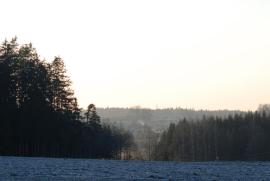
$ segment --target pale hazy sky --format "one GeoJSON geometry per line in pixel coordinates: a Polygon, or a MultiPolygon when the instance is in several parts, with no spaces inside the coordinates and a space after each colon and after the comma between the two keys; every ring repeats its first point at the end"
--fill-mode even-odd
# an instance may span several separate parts
{"type": "Polygon", "coordinates": [[[0,0],[0,41],[17,35],[20,43],[32,42],[40,55],[50,61],[56,56],[60,55],[65,61],[68,73],[72,80],[75,93],[79,100],[79,104],[83,107],[90,103],[94,103],[99,107],[128,107],[136,105],[152,108],[159,107],[177,107],[201,109],[230,109],[253,110],[261,103],[270,103],[270,0],[191,0],[164,1],[154,0],[98,0],[94,1],[86,0],[0,0]]]}

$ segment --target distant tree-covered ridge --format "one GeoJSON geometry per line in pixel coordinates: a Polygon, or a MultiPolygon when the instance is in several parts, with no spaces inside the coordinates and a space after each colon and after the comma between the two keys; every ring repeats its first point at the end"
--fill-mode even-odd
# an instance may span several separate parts
{"type": "Polygon", "coordinates": [[[138,124],[143,123],[151,127],[154,131],[159,133],[165,131],[169,127],[170,123],[174,123],[184,118],[188,121],[193,120],[197,120],[203,118],[203,116],[216,116],[224,118],[230,115],[239,114],[244,112],[237,110],[199,110],[189,109],[177,108],[173,108],[153,109],[141,108],[137,106],[132,108],[97,108],[97,111],[101,118],[103,122],[115,123],[119,123],[132,132],[136,131],[138,124]]]}
{"type": "Polygon", "coordinates": [[[97,115],[95,105],[91,104],[89,105],[86,116],[87,122],[83,121],[85,118],[81,116],[81,109],[78,107],[77,100],[71,88],[71,81],[66,73],[64,62],[60,57],[57,57],[50,63],[40,59],[36,51],[31,44],[19,45],[15,37],[10,41],[5,40],[1,45],[0,50],[0,155],[39,156],[66,157],[112,158],[119,158],[122,149],[127,149],[132,143],[132,138],[127,132],[101,124],[99,116],[97,115]]]}
{"type": "Polygon", "coordinates": [[[263,111],[261,112],[249,112],[242,114],[237,114],[225,118],[215,117],[205,117],[196,121],[188,121],[185,119],[181,120],[176,124],[171,124],[167,131],[163,133],[158,144],[152,153],[155,160],[166,160],[189,161],[233,160],[270,160],[270,115],[263,111]]]}

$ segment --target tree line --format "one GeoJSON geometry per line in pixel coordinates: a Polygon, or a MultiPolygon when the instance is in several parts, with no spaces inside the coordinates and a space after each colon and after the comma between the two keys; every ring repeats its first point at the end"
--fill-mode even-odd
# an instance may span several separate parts
{"type": "Polygon", "coordinates": [[[66,72],[64,61],[59,57],[55,57],[51,63],[41,59],[31,44],[18,45],[16,37],[11,40],[6,40],[1,44],[0,51],[0,155],[39,156],[65,157],[104,158],[120,158],[122,150],[126,149],[132,145],[132,137],[128,132],[105,125],[102,125],[94,104],[90,104],[84,116],[78,105],[77,100],[71,87],[71,81],[66,72]]]}
{"type": "Polygon", "coordinates": [[[188,121],[185,119],[180,120],[177,124],[170,124],[168,130],[163,133],[158,144],[152,153],[155,160],[166,160],[189,161],[203,161],[226,160],[270,160],[270,146],[269,142],[270,138],[270,115],[264,111],[260,112],[250,112],[229,116],[225,118],[217,117],[203,117],[202,119],[195,121],[188,121]]]}

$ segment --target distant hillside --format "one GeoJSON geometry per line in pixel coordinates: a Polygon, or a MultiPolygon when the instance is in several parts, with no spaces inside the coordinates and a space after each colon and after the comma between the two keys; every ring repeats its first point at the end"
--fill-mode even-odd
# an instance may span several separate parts
{"type": "Polygon", "coordinates": [[[143,125],[147,125],[154,130],[158,131],[162,131],[168,127],[171,122],[176,122],[184,118],[188,120],[197,120],[205,116],[212,116],[227,117],[228,115],[232,115],[237,113],[241,113],[241,111],[233,110],[218,110],[214,111],[202,110],[184,109],[180,108],[155,109],[151,109],[129,108],[97,108],[97,111],[103,121],[111,123],[117,123],[126,128],[133,130],[138,124],[143,125]],[[133,128],[129,126],[136,126],[133,128]]]}

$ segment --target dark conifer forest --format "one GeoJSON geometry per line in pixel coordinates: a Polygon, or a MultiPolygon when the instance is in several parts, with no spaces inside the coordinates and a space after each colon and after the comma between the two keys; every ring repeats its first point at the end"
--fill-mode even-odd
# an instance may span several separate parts
{"type": "Polygon", "coordinates": [[[166,160],[189,161],[196,161],[233,160],[249,160],[253,161],[258,160],[270,160],[270,146],[269,142],[270,138],[270,115],[263,111],[261,112],[251,112],[240,114],[236,114],[233,116],[228,116],[227,118],[213,117],[205,117],[200,120],[194,121],[188,121],[184,119],[175,124],[171,124],[168,129],[168,130],[163,133],[159,142],[153,154],[154,160],[166,160]]]}
{"type": "Polygon", "coordinates": [[[60,57],[56,57],[51,63],[41,59],[31,44],[19,45],[15,37],[10,41],[5,40],[1,45],[0,50],[0,155],[31,156],[66,157],[101,158],[119,158],[122,150],[128,148],[132,143],[132,137],[128,132],[108,126],[102,125],[94,104],[90,104],[85,115],[81,115],[81,109],[78,107],[77,100],[71,87],[71,79],[67,76],[64,62],[60,57]]]}

